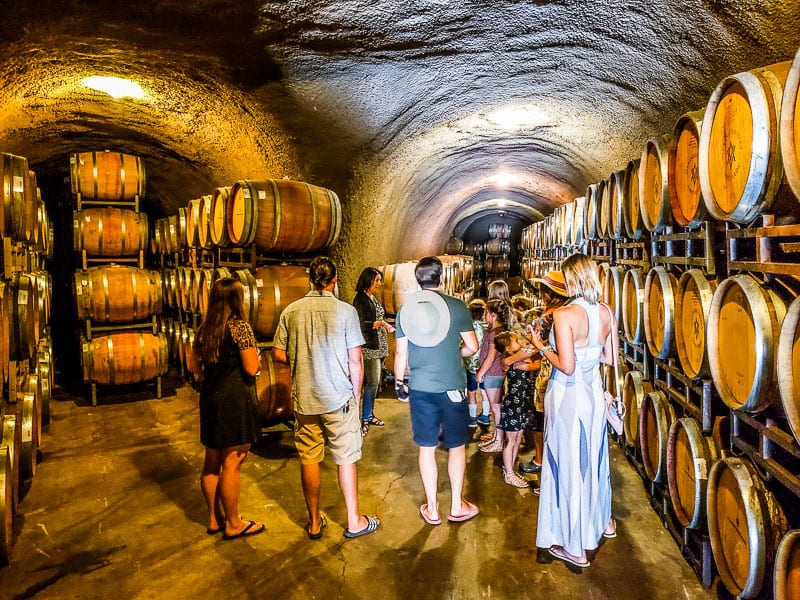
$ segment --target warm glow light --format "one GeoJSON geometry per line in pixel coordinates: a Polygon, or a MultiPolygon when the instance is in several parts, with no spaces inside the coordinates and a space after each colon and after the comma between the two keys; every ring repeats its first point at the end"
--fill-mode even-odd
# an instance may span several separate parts
{"type": "Polygon", "coordinates": [[[119,98],[128,97],[138,99],[145,98],[147,95],[138,84],[130,80],[116,77],[102,77],[95,76],[84,78],[81,82],[88,88],[105,93],[115,98],[119,98]]]}
{"type": "Polygon", "coordinates": [[[518,180],[518,176],[505,172],[500,172],[488,178],[489,183],[495,184],[499,187],[503,188],[507,188],[511,186],[514,182],[518,180]]]}
{"type": "Polygon", "coordinates": [[[535,106],[510,106],[499,109],[487,114],[487,120],[497,126],[510,131],[518,131],[524,129],[534,128],[543,124],[546,120],[546,115],[543,114],[542,110],[535,106]]]}

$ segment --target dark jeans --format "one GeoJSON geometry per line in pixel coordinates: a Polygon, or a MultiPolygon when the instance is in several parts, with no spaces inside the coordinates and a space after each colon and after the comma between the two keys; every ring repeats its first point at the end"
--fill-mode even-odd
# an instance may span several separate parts
{"type": "Polygon", "coordinates": [[[371,359],[363,358],[364,372],[362,390],[362,410],[361,412],[362,420],[367,419],[373,416],[375,398],[379,387],[382,370],[382,359],[371,359]]]}

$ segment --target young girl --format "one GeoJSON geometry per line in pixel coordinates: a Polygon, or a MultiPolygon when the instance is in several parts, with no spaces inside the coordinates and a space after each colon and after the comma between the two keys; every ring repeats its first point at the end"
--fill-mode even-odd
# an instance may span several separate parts
{"type": "Polygon", "coordinates": [[[492,299],[487,302],[484,317],[488,328],[482,341],[479,355],[480,365],[476,375],[477,381],[484,384],[486,394],[489,400],[495,423],[494,432],[489,439],[479,445],[479,449],[484,452],[500,452],[503,448],[503,430],[499,427],[503,388],[505,377],[500,355],[495,348],[494,340],[497,335],[505,330],[509,319],[510,305],[500,299],[492,299]]]}
{"type": "MultiPolygon", "coordinates": [[[[507,391],[503,400],[499,428],[503,430],[506,440],[503,450],[503,474],[505,483],[520,488],[529,487],[529,482],[516,473],[515,467],[523,431],[531,417],[531,401],[536,372],[540,365],[538,354],[534,355],[532,347],[523,347],[517,335],[511,332],[502,332],[497,335],[494,341],[496,349],[503,357],[503,362],[508,368],[506,375],[507,391]]],[[[538,494],[538,488],[534,487],[533,491],[538,494]]]]}

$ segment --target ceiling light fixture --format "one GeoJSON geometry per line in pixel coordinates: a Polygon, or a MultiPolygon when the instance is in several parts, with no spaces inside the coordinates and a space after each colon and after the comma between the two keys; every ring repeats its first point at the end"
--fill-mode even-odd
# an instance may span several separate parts
{"type": "Polygon", "coordinates": [[[93,90],[105,93],[115,98],[122,98],[127,97],[137,99],[142,99],[148,96],[137,82],[116,77],[107,77],[93,76],[84,78],[82,82],[85,86],[93,90]]]}

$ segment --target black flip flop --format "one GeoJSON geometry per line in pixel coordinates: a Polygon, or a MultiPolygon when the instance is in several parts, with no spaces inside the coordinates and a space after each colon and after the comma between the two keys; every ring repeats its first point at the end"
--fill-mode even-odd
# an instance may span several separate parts
{"type": "Polygon", "coordinates": [[[257,535],[264,532],[266,529],[264,524],[261,524],[260,528],[253,530],[253,528],[258,524],[254,521],[248,521],[248,525],[240,532],[236,534],[231,535],[223,534],[222,539],[225,540],[232,540],[250,536],[257,535]]]}
{"type": "Polygon", "coordinates": [[[317,540],[321,539],[323,535],[323,531],[327,525],[327,521],[324,515],[321,515],[321,525],[319,531],[316,533],[311,533],[309,527],[310,527],[310,523],[307,524],[305,528],[307,535],[310,540],[317,540]]]}

